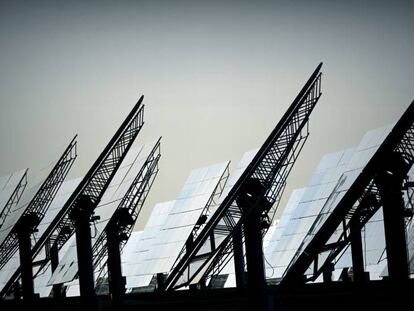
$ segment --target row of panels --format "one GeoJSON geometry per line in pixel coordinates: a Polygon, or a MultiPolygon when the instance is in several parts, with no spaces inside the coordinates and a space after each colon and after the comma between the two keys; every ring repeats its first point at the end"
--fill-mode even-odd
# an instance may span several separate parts
{"type": "MultiPolygon", "coordinates": [[[[255,150],[245,154],[233,173],[228,179],[229,161],[193,170],[175,200],[157,204],[154,208],[143,231],[133,233],[123,251],[123,274],[126,278],[128,291],[150,286],[156,274],[169,272],[183,249],[189,241],[190,234],[203,216],[208,217],[219,205],[220,199],[215,202],[210,199],[215,196],[224,198],[254,156],[255,150]]],[[[304,248],[326,218],[388,134],[392,127],[388,126],[367,133],[357,147],[326,155],[322,158],[306,188],[294,190],[280,218],[268,230],[264,240],[264,253],[267,279],[281,279],[289,266],[304,248]]],[[[149,144],[130,151],[114,178],[96,210],[96,215],[101,217],[93,229],[95,238],[101,233],[116,207],[136,175],[154,144],[149,144]]],[[[37,292],[42,296],[49,296],[52,285],[65,283],[69,288],[68,294],[77,295],[77,270],[76,243],[72,237],[60,252],[61,259],[57,270],[52,274],[48,265],[40,271],[36,271],[35,283],[37,292]]],[[[367,223],[363,231],[365,269],[371,273],[371,278],[376,279],[385,276],[386,257],[382,218],[382,213],[380,209],[375,216],[367,223]]],[[[35,242],[79,183],[80,179],[66,181],[60,189],[49,210],[39,227],[39,231],[32,237],[35,242]]],[[[0,232],[6,232],[12,223],[16,221],[28,200],[37,190],[37,185],[27,190],[19,205],[11,210],[0,232]]],[[[0,177],[0,203],[5,204],[7,197],[17,185],[22,176],[22,171],[12,176],[0,177]]],[[[0,272],[0,287],[4,284],[19,264],[18,252],[0,272]]],[[[339,277],[341,269],[352,267],[350,250],[346,249],[337,259],[335,277],[339,277]]],[[[221,273],[228,278],[224,286],[229,287],[236,286],[231,260],[221,273]]],[[[411,259],[414,255],[414,227],[408,226],[408,243],[411,259]]],[[[106,279],[100,269],[96,274],[96,278],[106,279]]],[[[46,256],[42,252],[37,259],[40,260],[46,256]]]]}

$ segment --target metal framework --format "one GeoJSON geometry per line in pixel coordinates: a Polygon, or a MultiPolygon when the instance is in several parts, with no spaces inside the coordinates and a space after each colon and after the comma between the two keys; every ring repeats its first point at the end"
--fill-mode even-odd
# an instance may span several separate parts
{"type": "Polygon", "coordinates": [[[159,171],[158,163],[161,156],[160,151],[160,139],[159,139],[145,161],[137,175],[119,204],[104,230],[103,230],[93,246],[94,269],[101,278],[103,277],[104,269],[108,252],[106,245],[107,243],[107,232],[108,228],[117,229],[117,233],[121,238],[121,243],[120,248],[123,248],[130,236],[136,221],[153,183],[159,171]]]}
{"type": "Polygon", "coordinates": [[[219,207],[199,233],[194,242],[176,262],[165,282],[163,290],[173,290],[204,279],[214,270],[219,270],[232,254],[230,251],[233,233],[241,228],[242,224],[246,222],[253,211],[259,211],[262,216],[266,217],[274,204],[279,200],[285,185],[287,176],[308,134],[308,125],[309,116],[321,95],[321,63],[313,73],[282,118],[246,169],[224,199],[219,207]],[[249,204],[241,204],[243,200],[249,204]]]}
{"type": "Polygon", "coordinates": [[[0,247],[0,269],[4,267],[11,257],[15,254],[19,247],[17,227],[18,229],[20,219],[33,215],[37,218],[34,227],[38,225],[43,218],[67,174],[72,166],[77,156],[76,149],[76,135],[68,146],[59,160],[41,186],[35,195],[25,209],[20,218],[16,223],[13,228],[0,247]]]}
{"type": "Polygon", "coordinates": [[[178,256],[176,261],[173,266],[177,264],[178,260],[184,256],[187,251],[188,246],[190,240],[193,244],[193,242],[198,236],[202,231],[210,213],[211,213],[211,208],[219,204],[219,200],[224,189],[227,181],[230,174],[228,165],[226,169],[221,177],[219,182],[216,186],[211,195],[199,218],[197,222],[194,226],[188,238],[186,243],[183,247],[178,256]]]}
{"type": "Polygon", "coordinates": [[[7,202],[4,207],[0,214],[0,229],[2,226],[7,216],[12,208],[13,207],[17,205],[27,185],[27,173],[28,169],[26,169],[24,174],[7,202]]]}
{"type": "MultiPolygon", "coordinates": [[[[381,145],[369,161],[339,202],[326,219],[317,232],[313,232],[314,236],[304,248],[300,250],[289,266],[281,282],[281,286],[291,286],[305,282],[314,281],[322,274],[330,269],[335,259],[353,240],[358,243],[358,239],[353,238],[353,232],[360,232],[365,225],[380,207],[384,207],[384,194],[381,188],[381,181],[379,177],[384,171],[388,172],[392,170],[389,165],[402,165],[398,168],[403,180],[414,162],[414,100],[381,145]],[[334,242],[329,242],[337,229],[340,233],[338,239],[334,242]],[[312,267],[312,273],[306,277],[305,274],[309,267],[312,267]]],[[[331,199],[336,197],[337,189],[335,189],[324,206],[330,208],[332,204],[331,199]]],[[[363,260],[353,255],[354,266],[356,260],[363,260]]],[[[344,175],[338,182],[337,188],[341,185],[344,175]]],[[[398,213],[395,207],[393,213],[398,213]]],[[[385,209],[384,211],[384,222],[385,220],[385,209]]],[[[353,248],[354,252],[358,250],[353,248]]]]}
{"type": "MultiPolygon", "coordinates": [[[[79,209],[78,201],[84,202],[86,198],[89,202],[91,217],[94,209],[98,204],[112,179],[143,125],[144,106],[142,105],[143,97],[142,95],[139,100],[93,165],[62,208],[36,243],[32,250],[32,259],[34,259],[47,244],[52,245],[51,249],[59,250],[75,231],[75,226],[73,220],[69,217],[79,209]]],[[[0,296],[4,296],[9,289],[20,274],[19,267],[9,280],[1,292],[0,296]]]]}

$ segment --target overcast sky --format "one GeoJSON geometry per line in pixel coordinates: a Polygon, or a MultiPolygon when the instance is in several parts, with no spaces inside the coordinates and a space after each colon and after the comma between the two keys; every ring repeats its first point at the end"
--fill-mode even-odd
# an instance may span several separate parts
{"type": "Polygon", "coordinates": [[[396,121],[414,98],[413,76],[414,72],[414,1],[132,1],[99,1],[86,4],[82,1],[0,1],[0,138],[1,150],[0,175],[27,167],[31,168],[29,178],[36,180],[61,153],[74,135],[79,134],[79,157],[71,174],[72,178],[84,174],[106,144],[141,94],[145,95],[145,128],[136,141],[142,143],[163,135],[161,170],[147,202],[146,211],[138,224],[140,228],[154,203],[174,199],[191,169],[229,159],[235,166],[243,152],[260,146],[319,62],[323,61],[323,95],[311,118],[311,135],[289,179],[284,202],[293,188],[305,186],[322,155],[356,145],[367,130],[396,121]]]}

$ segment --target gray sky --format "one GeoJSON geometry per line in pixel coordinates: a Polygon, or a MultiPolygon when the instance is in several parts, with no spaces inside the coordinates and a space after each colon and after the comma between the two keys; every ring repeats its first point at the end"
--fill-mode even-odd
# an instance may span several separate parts
{"type": "Polygon", "coordinates": [[[147,210],[139,223],[139,228],[155,202],[174,199],[191,169],[229,159],[236,164],[243,152],[260,146],[319,62],[323,60],[323,95],[311,118],[311,135],[290,177],[284,203],[292,189],[306,185],[312,171],[323,154],[356,145],[367,130],[396,121],[414,98],[413,76],[414,34],[414,1],[122,1],[102,1],[86,4],[82,1],[1,1],[0,6],[0,138],[1,150],[0,175],[26,167],[30,167],[33,180],[40,176],[37,172],[58,158],[75,133],[79,133],[79,158],[70,176],[78,176],[85,173],[141,94],[145,95],[145,128],[138,138],[139,143],[163,135],[161,170],[146,205],[147,210]]]}

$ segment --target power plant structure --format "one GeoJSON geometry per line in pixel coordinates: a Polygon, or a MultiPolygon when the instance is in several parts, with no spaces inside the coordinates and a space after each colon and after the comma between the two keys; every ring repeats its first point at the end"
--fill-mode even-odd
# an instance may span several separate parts
{"type": "Polygon", "coordinates": [[[291,171],[310,133],[310,117],[322,94],[322,62],[317,67],[260,148],[245,153],[234,170],[230,171],[228,160],[192,170],[175,199],[156,204],[142,231],[132,231],[158,173],[161,156],[161,138],[139,145],[135,143],[144,124],[143,95],[138,101],[91,167],[81,179],[65,180],[77,157],[76,135],[45,179],[37,185],[30,185],[28,169],[0,177],[0,308],[5,311],[20,308],[39,310],[258,310],[372,310],[407,309],[414,306],[414,225],[412,221],[414,213],[414,100],[395,124],[369,131],[355,147],[324,155],[306,187],[293,191],[285,207],[280,204],[291,171]]]}

